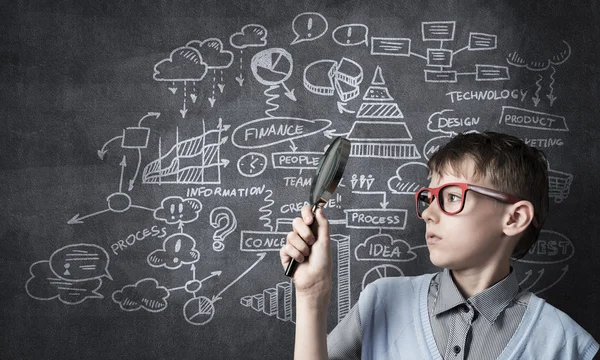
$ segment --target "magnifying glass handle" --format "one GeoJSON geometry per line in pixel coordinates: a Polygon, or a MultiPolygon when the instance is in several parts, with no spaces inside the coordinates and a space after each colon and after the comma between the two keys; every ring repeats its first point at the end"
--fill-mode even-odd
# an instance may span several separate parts
{"type": "MultiPolygon", "coordinates": [[[[285,275],[289,277],[292,277],[299,263],[292,258],[287,267],[285,271],[285,275]]],[[[318,225],[316,219],[313,219],[313,223],[310,226],[312,232],[316,237],[317,235],[318,225]]],[[[313,205],[311,210],[312,210],[313,215],[318,208],[318,204],[314,204],[316,205],[313,205]]]]}

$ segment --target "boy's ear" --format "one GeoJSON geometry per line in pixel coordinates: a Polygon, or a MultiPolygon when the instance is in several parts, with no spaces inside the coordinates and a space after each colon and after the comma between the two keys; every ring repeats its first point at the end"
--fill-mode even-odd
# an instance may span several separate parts
{"type": "Polygon", "coordinates": [[[505,217],[505,221],[503,225],[503,231],[506,235],[511,236],[517,235],[521,233],[527,229],[534,217],[534,208],[531,202],[523,200],[511,205],[507,209],[507,216],[505,217]]]}

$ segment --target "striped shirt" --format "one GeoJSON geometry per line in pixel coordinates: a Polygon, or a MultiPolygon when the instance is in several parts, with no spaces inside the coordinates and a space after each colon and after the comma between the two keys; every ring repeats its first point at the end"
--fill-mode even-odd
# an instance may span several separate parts
{"type": "MultiPolygon", "coordinates": [[[[489,288],[465,300],[456,287],[449,270],[445,270],[435,275],[430,284],[428,294],[428,310],[433,334],[440,354],[445,360],[464,359],[494,359],[498,357],[516,330],[525,312],[531,293],[520,289],[515,273],[512,269],[509,275],[489,288]]],[[[361,359],[362,333],[358,302],[346,316],[328,336],[328,351],[330,359],[361,359]]]]}

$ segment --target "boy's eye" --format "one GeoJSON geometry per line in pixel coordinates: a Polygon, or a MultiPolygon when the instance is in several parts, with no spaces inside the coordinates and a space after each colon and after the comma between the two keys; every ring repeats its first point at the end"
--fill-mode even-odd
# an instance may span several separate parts
{"type": "Polygon", "coordinates": [[[452,202],[456,202],[461,200],[460,196],[456,194],[448,194],[447,197],[447,201],[452,202]]]}

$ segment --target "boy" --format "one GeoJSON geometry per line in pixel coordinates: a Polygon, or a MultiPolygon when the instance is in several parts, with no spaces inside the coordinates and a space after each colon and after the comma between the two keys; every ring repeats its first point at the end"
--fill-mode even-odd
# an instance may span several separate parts
{"type": "Polygon", "coordinates": [[[293,228],[279,254],[283,267],[293,258],[300,263],[293,277],[297,296],[295,359],[326,359],[329,353],[330,358],[379,359],[592,359],[600,346],[590,335],[569,317],[532,293],[522,290],[510,265],[510,257],[523,257],[538,237],[548,211],[548,187],[547,164],[542,152],[528,146],[516,137],[492,132],[458,135],[431,157],[428,163],[431,179],[429,188],[420,189],[415,196],[417,216],[426,222],[426,240],[432,264],[445,269],[441,272],[412,277],[383,278],[368,285],[361,294],[359,301],[331,333],[326,336],[327,306],[331,292],[331,264],[329,226],[322,209],[318,209],[313,219],[309,206],[302,209],[302,218],[293,219],[293,228]],[[316,239],[309,228],[314,220],[318,226],[316,239]]]}

